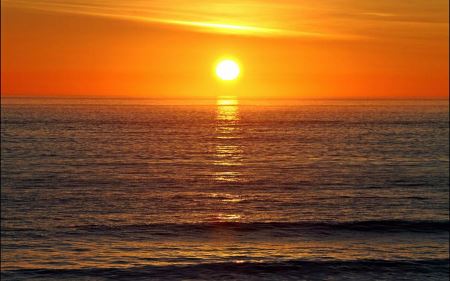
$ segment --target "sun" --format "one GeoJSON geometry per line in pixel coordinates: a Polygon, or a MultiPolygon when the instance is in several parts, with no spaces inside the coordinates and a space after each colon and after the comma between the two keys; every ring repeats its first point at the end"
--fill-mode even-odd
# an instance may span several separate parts
{"type": "Polygon", "coordinates": [[[229,81],[230,80],[234,80],[239,76],[240,70],[238,63],[233,60],[229,59],[225,59],[220,61],[217,65],[215,70],[216,74],[220,79],[229,81]]]}

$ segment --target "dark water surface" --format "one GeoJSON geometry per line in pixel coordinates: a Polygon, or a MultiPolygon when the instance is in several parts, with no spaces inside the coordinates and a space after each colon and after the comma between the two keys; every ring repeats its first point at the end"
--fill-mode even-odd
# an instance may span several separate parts
{"type": "Polygon", "coordinates": [[[2,103],[1,184],[1,259],[2,279],[7,280],[420,280],[447,280],[449,273],[449,171],[449,136],[448,101],[317,101],[286,103],[266,102],[261,105],[248,104],[229,99],[210,105],[147,101],[97,100],[35,100],[3,99],[2,103]]]}

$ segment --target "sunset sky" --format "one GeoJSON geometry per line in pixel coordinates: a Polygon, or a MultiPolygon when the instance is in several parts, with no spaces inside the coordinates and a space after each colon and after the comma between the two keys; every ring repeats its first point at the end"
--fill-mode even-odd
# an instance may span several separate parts
{"type": "Polygon", "coordinates": [[[118,0],[2,0],[1,45],[1,96],[63,96],[165,98],[212,98],[224,94],[236,95],[242,98],[298,99],[309,98],[448,98],[448,41],[449,37],[448,12],[448,0],[414,0],[410,1],[374,0],[290,0],[200,1],[174,0],[170,1],[118,0]],[[220,57],[233,57],[240,63],[242,75],[239,80],[228,84],[215,78],[213,68],[220,57]]]}

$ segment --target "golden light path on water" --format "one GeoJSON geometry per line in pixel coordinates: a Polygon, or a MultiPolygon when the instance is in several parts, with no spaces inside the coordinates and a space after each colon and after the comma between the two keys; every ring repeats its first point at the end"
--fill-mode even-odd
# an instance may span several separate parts
{"type": "MultiPolygon", "coordinates": [[[[243,151],[239,142],[241,131],[239,124],[240,119],[239,110],[239,102],[237,98],[233,96],[222,96],[217,99],[215,138],[215,159],[214,164],[215,168],[214,179],[217,183],[231,184],[239,182],[241,179],[241,172],[236,168],[242,165],[242,157],[243,151]]],[[[241,219],[241,215],[236,213],[229,213],[225,214],[219,214],[216,218],[220,221],[236,221],[241,219]]],[[[220,194],[222,201],[232,204],[239,202],[242,200],[239,196],[228,193],[220,194]]]]}

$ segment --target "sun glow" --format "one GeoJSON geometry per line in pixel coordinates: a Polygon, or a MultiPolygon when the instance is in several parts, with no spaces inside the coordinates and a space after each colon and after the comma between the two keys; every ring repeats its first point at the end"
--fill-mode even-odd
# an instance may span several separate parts
{"type": "Polygon", "coordinates": [[[229,59],[224,59],[226,60],[221,60],[217,65],[215,70],[216,74],[220,79],[228,81],[230,80],[234,80],[238,77],[240,72],[240,68],[238,64],[234,61],[229,59]]]}

